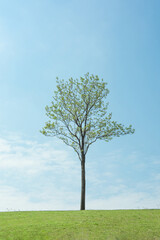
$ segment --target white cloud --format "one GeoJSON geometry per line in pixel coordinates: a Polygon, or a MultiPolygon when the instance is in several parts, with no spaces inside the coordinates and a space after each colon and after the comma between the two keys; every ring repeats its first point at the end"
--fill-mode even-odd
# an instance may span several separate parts
{"type": "Polygon", "coordinates": [[[63,149],[64,145],[59,142],[54,142],[39,143],[36,141],[30,141],[22,139],[21,137],[12,135],[12,137],[0,138],[0,170],[1,174],[0,181],[0,203],[1,201],[0,211],[13,210],[45,210],[76,209],[80,207],[78,206],[79,200],[79,192],[73,190],[74,184],[80,184],[79,174],[80,166],[77,158],[72,154],[70,150],[63,149]]]}
{"type": "Polygon", "coordinates": [[[91,209],[110,209],[108,210],[117,209],[151,209],[160,208],[160,202],[159,195],[155,196],[152,196],[144,192],[136,192],[128,190],[129,191],[122,192],[124,193],[117,194],[108,198],[96,199],[93,200],[89,199],[87,203],[88,208],[91,209]]]}
{"type": "Polygon", "coordinates": [[[53,189],[52,194],[48,191],[47,190],[42,192],[35,192],[34,195],[31,193],[24,193],[20,191],[16,188],[8,186],[7,185],[3,186],[0,185],[0,203],[1,201],[0,211],[17,211],[38,210],[70,210],[70,209],[74,210],[78,209],[78,196],[72,192],[59,192],[58,189],[53,189]],[[69,201],[66,201],[66,194],[70,194],[71,198],[67,197],[69,201]],[[36,194],[40,194],[37,197],[36,194]],[[76,199],[77,203],[75,204],[76,199]]]}
{"type": "MultiPolygon", "coordinates": [[[[80,197],[78,193],[71,192],[67,191],[60,191],[56,188],[52,189],[47,189],[43,191],[38,193],[38,191],[34,193],[25,193],[21,192],[17,189],[9,186],[0,186],[0,203],[1,201],[0,211],[16,211],[21,210],[19,211],[28,210],[78,210],[79,208],[80,197]],[[37,198],[37,193],[39,195],[37,198]]],[[[108,210],[117,209],[135,209],[160,208],[160,201],[157,196],[156,198],[144,192],[136,192],[128,190],[121,194],[117,194],[107,198],[101,198],[87,197],[86,206],[87,209],[104,209],[108,210]]]]}
{"type": "Polygon", "coordinates": [[[9,153],[11,150],[10,145],[9,145],[7,140],[3,139],[0,139],[0,154],[5,153],[9,153]]]}
{"type": "MultiPolygon", "coordinates": [[[[59,141],[52,139],[52,141],[48,140],[44,143],[32,140],[27,140],[19,136],[13,134],[5,138],[0,137],[0,203],[1,201],[0,211],[15,210],[70,210],[79,209],[80,195],[80,163],[78,158],[71,149],[66,147],[59,141]]],[[[87,188],[87,202],[86,200],[87,209],[122,209],[145,208],[157,208],[160,203],[159,197],[160,191],[158,183],[159,179],[159,174],[151,174],[152,183],[148,181],[135,183],[135,186],[130,187],[123,177],[119,175],[119,171],[116,166],[124,157],[123,151],[117,151],[107,154],[106,159],[99,159],[101,167],[99,170],[99,162],[93,159],[91,163],[89,160],[86,166],[87,188]],[[107,158],[107,168],[102,164],[106,162],[107,158]]],[[[126,156],[126,163],[131,158],[131,167],[139,161],[139,157],[138,153],[134,153],[130,156],[126,156]]]]}
{"type": "Polygon", "coordinates": [[[23,140],[17,137],[13,138],[15,139],[0,139],[0,169],[7,170],[15,170],[13,169],[24,171],[25,169],[25,173],[38,173],[42,171],[53,170],[58,171],[61,169],[65,170],[69,168],[74,166],[76,169],[76,163],[68,156],[70,156],[70,152],[65,150],[60,149],[55,149],[54,144],[48,143],[44,143],[44,144],[33,141],[23,140]]]}

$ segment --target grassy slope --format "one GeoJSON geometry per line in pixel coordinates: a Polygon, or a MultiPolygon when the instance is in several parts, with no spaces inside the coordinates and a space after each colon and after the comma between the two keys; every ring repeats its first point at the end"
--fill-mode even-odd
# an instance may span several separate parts
{"type": "Polygon", "coordinates": [[[89,239],[106,240],[160,240],[160,210],[120,210],[108,211],[102,210],[104,211],[65,211],[59,212],[53,211],[47,212],[14,212],[0,213],[0,240],[47,240],[74,240],[78,240],[80,239],[85,240],[89,239]]]}

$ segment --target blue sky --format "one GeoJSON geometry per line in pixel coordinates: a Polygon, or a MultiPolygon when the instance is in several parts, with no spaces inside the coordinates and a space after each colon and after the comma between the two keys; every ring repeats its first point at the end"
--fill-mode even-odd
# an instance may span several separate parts
{"type": "Polygon", "coordinates": [[[38,132],[47,120],[45,113],[45,106],[51,102],[53,93],[56,88],[56,77],[67,79],[71,77],[78,78],[88,72],[97,75],[108,83],[110,93],[108,97],[109,105],[109,112],[113,112],[113,119],[126,125],[132,124],[136,131],[134,135],[129,135],[114,139],[108,143],[100,141],[91,146],[87,156],[86,168],[87,180],[87,190],[86,209],[122,209],[145,208],[160,208],[160,202],[160,136],[159,132],[160,112],[159,104],[160,74],[159,64],[160,60],[160,19],[159,15],[160,1],[138,0],[133,1],[125,0],[91,0],[86,1],[68,0],[45,0],[24,1],[16,0],[0,1],[0,151],[0,211],[17,210],[60,210],[79,209],[80,199],[80,163],[75,153],[57,139],[45,137],[38,132]]]}

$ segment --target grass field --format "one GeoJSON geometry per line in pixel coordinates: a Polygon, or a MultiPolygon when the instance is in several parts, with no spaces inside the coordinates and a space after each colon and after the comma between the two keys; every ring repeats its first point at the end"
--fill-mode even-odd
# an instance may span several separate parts
{"type": "Polygon", "coordinates": [[[103,210],[94,211],[88,210],[90,211],[55,211],[23,212],[0,212],[0,240],[69,240],[88,240],[92,239],[103,240],[160,240],[160,210],[103,210]]]}

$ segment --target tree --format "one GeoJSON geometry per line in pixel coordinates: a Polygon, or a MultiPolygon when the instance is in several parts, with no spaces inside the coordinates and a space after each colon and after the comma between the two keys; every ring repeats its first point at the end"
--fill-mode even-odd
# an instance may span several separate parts
{"type": "Polygon", "coordinates": [[[81,163],[81,202],[80,209],[85,211],[85,169],[86,155],[91,144],[92,144],[98,140],[105,140],[106,142],[110,141],[114,137],[120,137],[121,135],[132,134],[136,131],[132,128],[132,124],[128,127],[111,120],[112,116],[112,113],[107,114],[108,104],[105,100],[109,92],[109,91],[106,87],[107,84],[96,75],[90,75],[89,76],[89,72],[79,79],[75,79],[71,78],[67,81],[57,79],[57,89],[54,93],[53,100],[50,107],[46,105],[46,114],[50,119],[45,125],[41,133],[47,136],[56,136],[69,146],[72,147],[77,154],[79,159],[81,163]]]}

